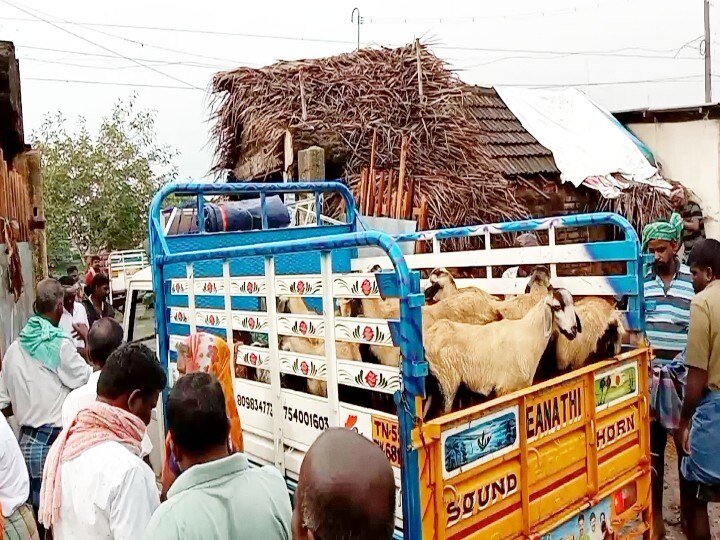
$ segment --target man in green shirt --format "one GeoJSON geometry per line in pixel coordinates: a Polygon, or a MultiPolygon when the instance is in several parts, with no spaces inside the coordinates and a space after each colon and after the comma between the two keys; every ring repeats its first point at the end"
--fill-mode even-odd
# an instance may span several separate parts
{"type": "Polygon", "coordinates": [[[279,471],[273,467],[250,468],[247,458],[241,453],[230,454],[228,448],[229,426],[222,387],[215,377],[202,371],[182,376],[172,389],[168,399],[167,414],[170,437],[181,473],[168,491],[168,498],[153,515],[145,534],[146,540],[223,540],[236,539],[289,540],[292,511],[286,483],[279,471]]]}

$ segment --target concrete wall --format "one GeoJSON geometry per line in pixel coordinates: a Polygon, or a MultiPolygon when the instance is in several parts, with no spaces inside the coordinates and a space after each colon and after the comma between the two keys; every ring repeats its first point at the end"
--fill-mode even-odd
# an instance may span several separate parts
{"type": "Polygon", "coordinates": [[[0,244],[0,351],[4,353],[15,338],[33,312],[34,294],[34,280],[31,251],[28,242],[20,242],[18,246],[21,260],[24,288],[23,292],[17,304],[9,291],[7,285],[8,273],[8,260],[5,250],[5,244],[0,244]]]}
{"type": "Polygon", "coordinates": [[[640,140],[648,146],[662,166],[663,176],[680,182],[695,193],[703,210],[707,237],[720,238],[720,120],[699,120],[684,122],[665,122],[628,124],[627,126],[640,140]]]}

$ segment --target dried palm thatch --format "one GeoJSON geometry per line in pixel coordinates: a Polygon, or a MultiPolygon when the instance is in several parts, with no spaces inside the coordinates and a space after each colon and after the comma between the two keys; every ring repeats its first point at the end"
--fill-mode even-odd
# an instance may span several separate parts
{"type": "Polygon", "coordinates": [[[470,96],[466,86],[435,56],[424,46],[410,46],[394,49],[367,49],[324,59],[278,63],[262,69],[242,68],[216,75],[213,82],[215,97],[215,137],[217,141],[217,168],[233,168],[239,178],[256,178],[282,169],[284,130],[290,130],[298,146],[317,144],[324,147],[330,160],[344,162],[344,177],[356,191],[362,166],[368,166],[373,132],[377,132],[376,167],[397,169],[403,133],[410,136],[408,172],[416,181],[417,197],[428,196],[431,227],[501,221],[527,216],[527,210],[513,197],[512,182],[505,178],[479,141],[479,126],[462,104],[470,96]]]}
{"type": "MultiPolygon", "coordinates": [[[[324,148],[329,162],[342,164],[342,173],[357,196],[362,168],[369,165],[373,133],[376,133],[375,166],[384,169],[398,168],[402,135],[407,135],[410,141],[406,173],[415,179],[415,198],[427,197],[429,208],[428,225],[432,228],[481,223],[489,223],[530,217],[530,210],[514,196],[518,186],[488,145],[482,122],[473,109],[483,96],[457,78],[449,68],[423,45],[414,44],[399,48],[364,49],[334,57],[278,63],[259,69],[244,67],[216,74],[213,80],[213,112],[216,147],[216,170],[233,169],[237,178],[260,179],[279,175],[283,170],[285,132],[290,131],[296,148],[318,145],[324,148]]],[[[637,213],[643,222],[656,217],[635,204],[635,194],[618,201],[619,209],[637,213]]],[[[647,191],[642,198],[659,211],[658,195],[647,191]]]]}

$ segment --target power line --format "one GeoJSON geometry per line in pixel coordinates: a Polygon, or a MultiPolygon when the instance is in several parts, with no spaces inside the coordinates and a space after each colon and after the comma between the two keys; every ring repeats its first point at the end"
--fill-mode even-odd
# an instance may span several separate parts
{"type": "Polygon", "coordinates": [[[128,60],[154,72],[198,90],[202,90],[201,88],[171,75],[163,72],[153,67],[127,57],[111,49],[64,28],[29,11],[24,8],[14,4],[6,0],[0,0],[3,3],[29,15],[75,37],[102,49],[124,59],[128,60]]]}
{"type": "MultiPolygon", "coordinates": [[[[549,84],[545,85],[536,83],[482,83],[481,86],[508,87],[547,88],[579,87],[588,86],[603,86],[637,84],[687,82],[693,79],[697,79],[702,77],[702,75],[689,75],[683,76],[649,79],[614,81],[606,81],[586,83],[567,83],[549,84]]],[[[198,89],[185,86],[159,85],[140,83],[87,80],[53,78],[23,77],[23,80],[80,84],[122,86],[165,89],[188,90],[197,91],[198,89]]],[[[720,78],[720,75],[713,75],[713,78],[720,78]]]]}
{"type": "MultiPolygon", "coordinates": [[[[190,33],[264,39],[284,40],[351,45],[356,45],[352,41],[292,36],[244,33],[199,29],[150,26],[106,23],[93,23],[63,20],[57,22],[86,28],[104,35],[136,44],[203,58],[252,65],[245,62],[240,62],[223,58],[199,55],[190,52],[167,48],[107,32],[92,29],[91,27],[101,27],[156,31],[190,33]]],[[[441,45],[437,45],[432,48],[444,50],[516,53],[535,54],[620,57],[637,58],[650,58],[673,59],[676,55],[668,56],[640,54],[621,54],[626,51],[642,51],[652,53],[677,53],[678,48],[666,49],[656,49],[636,46],[607,50],[581,51],[518,49],[441,45]]],[[[21,18],[15,18],[29,22],[38,22],[31,19],[21,18]]],[[[678,57],[682,59],[691,59],[684,57],[678,57]]]]}
{"type": "Polygon", "coordinates": [[[580,87],[608,86],[619,85],[641,84],[654,83],[674,83],[687,82],[693,79],[697,79],[704,76],[696,74],[692,75],[651,79],[616,81],[590,82],[549,84],[545,85],[536,83],[532,84],[508,83],[509,84],[497,83],[490,86],[503,87],[501,86],[512,87],[545,88],[580,87]]]}
{"type": "MultiPolygon", "coordinates": [[[[75,25],[83,27],[100,27],[141,30],[171,32],[176,33],[188,33],[246,38],[279,40],[334,44],[355,45],[353,41],[342,40],[323,38],[318,38],[250,33],[246,33],[201,29],[149,26],[112,23],[82,22],[75,21],[61,20],[62,23],[75,25]]],[[[29,22],[38,22],[31,19],[17,17],[13,18],[9,17],[3,17],[4,20],[15,20],[29,22]]]]}
{"type": "MultiPolygon", "coordinates": [[[[28,62],[26,61],[48,64],[54,64],[96,70],[107,70],[111,71],[138,68],[134,65],[112,66],[104,66],[81,64],[52,59],[44,59],[28,57],[21,57],[17,60],[28,62]]],[[[178,66],[194,68],[211,69],[226,69],[225,67],[182,62],[164,61],[150,61],[147,65],[162,66],[178,66]]]]}
{"type": "MultiPolygon", "coordinates": [[[[434,47],[435,49],[446,50],[464,51],[487,52],[493,53],[498,52],[506,53],[531,54],[539,54],[563,56],[589,56],[612,57],[642,58],[681,59],[695,59],[686,57],[660,55],[622,54],[626,50],[639,50],[636,48],[628,48],[603,51],[602,50],[590,51],[546,50],[511,49],[505,48],[474,47],[468,46],[453,46],[439,45],[434,47]]],[[[671,49],[667,52],[676,52],[676,49],[671,49]]]]}
{"type": "Polygon", "coordinates": [[[82,80],[72,79],[50,78],[22,77],[23,81],[57,82],[62,83],[100,85],[136,87],[150,88],[195,91],[201,91],[205,93],[207,91],[197,87],[164,85],[158,85],[142,83],[120,82],[102,81],[82,80]]]}
{"type": "MultiPolygon", "coordinates": [[[[120,59],[115,55],[72,50],[41,47],[26,45],[16,44],[17,48],[60,53],[102,58],[107,58],[120,59]]],[[[198,67],[202,66],[215,67],[219,69],[229,69],[229,67],[227,66],[204,64],[197,62],[181,61],[181,65],[187,65],[191,67],[198,67]]],[[[125,58],[152,63],[159,63],[164,62],[167,60],[159,59],[153,59],[128,56],[125,58]]],[[[232,61],[227,62],[234,63],[232,61]]]]}

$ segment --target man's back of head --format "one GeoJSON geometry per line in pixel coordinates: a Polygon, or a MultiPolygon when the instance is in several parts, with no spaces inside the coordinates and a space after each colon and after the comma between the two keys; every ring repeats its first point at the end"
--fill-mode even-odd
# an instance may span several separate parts
{"type": "Polygon", "coordinates": [[[186,469],[195,464],[213,460],[228,455],[228,442],[229,426],[223,390],[218,380],[212,375],[202,372],[195,372],[181,377],[173,387],[169,395],[167,409],[168,426],[175,450],[175,456],[181,468],[186,469]]]}
{"type": "Polygon", "coordinates": [[[293,518],[293,540],[390,540],[394,532],[395,483],[391,465],[377,445],[351,430],[337,428],[328,430],[321,435],[310,448],[302,464],[296,496],[296,506],[293,518]]]}
{"type": "Polygon", "coordinates": [[[122,327],[118,322],[111,318],[104,318],[96,321],[88,333],[87,345],[91,362],[100,369],[104,367],[110,355],[122,344],[123,336],[123,331],[122,327]]]}
{"type": "Polygon", "coordinates": [[[148,425],[150,421],[152,409],[156,406],[160,391],[165,388],[167,381],[166,374],[157,359],[153,351],[143,344],[135,343],[131,343],[121,346],[111,353],[107,360],[99,378],[97,392],[99,400],[121,408],[136,415],[148,425]]]}
{"type": "Polygon", "coordinates": [[[57,324],[63,312],[62,303],[65,291],[61,284],[56,280],[52,278],[47,278],[40,281],[37,286],[36,292],[35,309],[38,314],[46,317],[57,324]]]}

